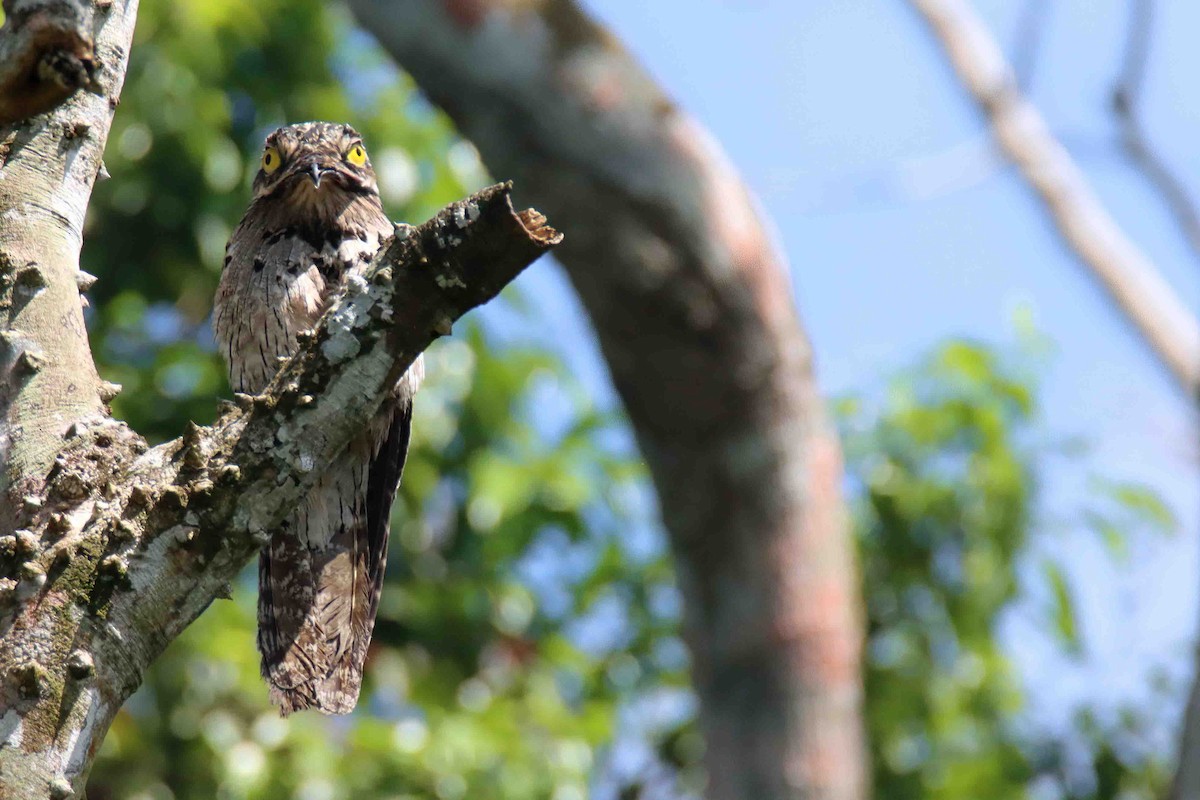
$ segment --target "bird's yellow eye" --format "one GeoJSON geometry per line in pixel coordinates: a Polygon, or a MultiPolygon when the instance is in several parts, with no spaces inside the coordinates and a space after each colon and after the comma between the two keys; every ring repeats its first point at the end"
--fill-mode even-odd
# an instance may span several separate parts
{"type": "Polygon", "coordinates": [[[345,157],[348,162],[355,166],[363,166],[366,162],[366,154],[365,150],[361,144],[356,144],[347,151],[345,157]]]}
{"type": "Polygon", "coordinates": [[[263,171],[268,175],[274,172],[281,166],[281,157],[277,148],[273,147],[268,147],[264,152],[261,163],[263,171]]]}

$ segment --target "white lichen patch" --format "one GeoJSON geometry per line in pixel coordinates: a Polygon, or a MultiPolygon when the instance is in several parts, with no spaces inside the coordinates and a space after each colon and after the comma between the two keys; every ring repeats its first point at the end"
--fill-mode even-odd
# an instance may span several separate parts
{"type": "Polygon", "coordinates": [[[22,718],[15,710],[9,709],[0,719],[0,742],[7,748],[18,750],[22,743],[23,733],[22,718]]]}
{"type": "MultiPolygon", "coordinates": [[[[322,353],[327,360],[332,363],[340,363],[357,355],[360,349],[359,341],[350,330],[342,329],[331,333],[330,337],[322,344],[322,353]]],[[[329,328],[333,329],[332,323],[329,328]]]]}
{"type": "Polygon", "coordinates": [[[356,356],[361,348],[358,332],[369,324],[373,312],[378,308],[390,308],[390,287],[386,285],[373,285],[360,275],[353,274],[347,277],[346,293],[338,304],[329,314],[327,328],[330,336],[321,344],[322,355],[331,363],[337,364],[356,356]]]}
{"type": "Polygon", "coordinates": [[[293,475],[283,475],[277,484],[266,490],[247,492],[240,497],[238,506],[233,515],[232,526],[234,530],[243,530],[253,535],[260,542],[265,543],[270,531],[276,527],[280,517],[280,508],[294,508],[299,500],[299,484],[293,475]]]}
{"type": "Polygon", "coordinates": [[[17,589],[17,598],[22,602],[26,601],[36,595],[46,583],[46,576],[44,570],[34,562],[27,562],[23,567],[17,589]]]}
{"type": "Polygon", "coordinates": [[[97,506],[101,505],[99,501],[87,500],[68,513],[67,520],[69,523],[71,533],[80,532],[87,523],[91,521],[97,511],[103,511],[97,506]]]}
{"type": "Polygon", "coordinates": [[[175,452],[170,442],[149,449],[136,459],[130,471],[137,474],[146,475],[161,470],[169,464],[175,452]]]}
{"type": "Polygon", "coordinates": [[[98,729],[110,716],[98,690],[93,687],[88,687],[80,692],[71,715],[82,712],[83,718],[81,725],[67,725],[70,732],[62,749],[66,756],[63,772],[69,778],[73,779],[82,775],[88,765],[90,745],[102,738],[103,731],[98,729]]]}
{"type": "MultiPolygon", "coordinates": [[[[382,347],[377,347],[366,356],[357,360],[345,370],[336,374],[328,386],[320,404],[294,421],[287,435],[295,449],[290,453],[279,453],[292,467],[300,480],[308,481],[311,474],[335,455],[329,442],[338,439],[337,430],[345,427],[347,418],[360,414],[365,415],[364,406],[372,400],[380,396],[391,366],[392,356],[382,347]]],[[[253,512],[239,512],[237,518],[240,525],[253,525],[258,522],[253,512]]]]}
{"type": "Polygon", "coordinates": [[[371,287],[360,275],[347,275],[346,291],[345,295],[329,315],[328,324],[329,336],[322,344],[322,352],[326,359],[332,363],[339,363],[354,356],[359,352],[360,346],[355,331],[364,325],[369,319],[370,304],[361,301],[368,298],[371,287]]]}

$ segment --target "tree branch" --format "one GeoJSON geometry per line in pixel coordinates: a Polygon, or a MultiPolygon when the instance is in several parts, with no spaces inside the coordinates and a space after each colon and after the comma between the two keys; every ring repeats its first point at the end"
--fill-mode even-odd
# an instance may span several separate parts
{"type": "Polygon", "coordinates": [[[377,412],[394,383],[425,348],[465,312],[489,299],[562,238],[536,211],[513,213],[509,185],[500,185],[452,205],[418,228],[401,225],[359,281],[352,282],[261,396],[238,398],[210,430],[191,425],[182,438],[149,450],[139,436],[110,418],[73,426],[40,495],[28,497],[17,533],[0,539],[0,711],[0,797],[68,797],[82,788],[88,766],[113,716],[160,652],[218,596],[261,546],[265,536],[290,514],[323,472],[377,412]]]}
{"type": "Polygon", "coordinates": [[[987,117],[1000,147],[1041,199],[1068,247],[1137,329],[1151,349],[1189,396],[1200,394],[1200,324],[1155,267],[1106,210],[1067,150],[1056,140],[1036,108],[1021,94],[1000,48],[966,0],[910,0],[944,50],[955,73],[987,117]]]}
{"type": "MultiPolygon", "coordinates": [[[[81,88],[103,91],[97,80],[96,55],[93,34],[93,6],[86,0],[4,0],[4,26],[0,30],[0,129],[17,123],[56,107],[81,88]]],[[[103,15],[112,4],[112,0],[100,0],[95,4],[103,15]]]]}
{"type": "Polygon", "coordinates": [[[1122,145],[1132,162],[1159,192],[1168,209],[1174,216],[1182,234],[1196,257],[1200,257],[1200,211],[1185,183],[1171,168],[1165,157],[1154,149],[1139,114],[1150,53],[1155,4],[1152,0],[1132,0],[1126,49],[1119,78],[1113,92],[1112,106],[1120,128],[1122,145]]]}
{"type": "MultiPolygon", "coordinates": [[[[1166,800],[1200,800],[1200,669],[1194,674],[1185,707],[1180,732],[1176,769],[1166,800]]],[[[1193,670],[1200,661],[1200,654],[1194,651],[1193,670]]]]}
{"type": "MultiPolygon", "coordinates": [[[[1145,256],[1106,211],[1065,149],[1055,140],[1034,106],[1017,90],[1000,50],[965,0],[911,0],[945,50],[957,75],[988,117],[999,144],[1042,199],[1069,247],[1103,286],[1194,403],[1200,398],[1200,329],[1195,318],[1145,256]]],[[[1189,194],[1150,147],[1136,115],[1148,56],[1152,0],[1135,0],[1121,80],[1114,94],[1114,108],[1122,124],[1125,148],[1163,193],[1193,248],[1200,252],[1200,226],[1189,194]]],[[[1200,799],[1200,673],[1190,691],[1181,734],[1178,767],[1169,797],[1173,800],[1200,799]]]]}
{"type": "Polygon", "coordinates": [[[559,255],[586,307],[657,487],[685,602],[685,627],[706,742],[709,798],[858,800],[865,793],[865,752],[860,713],[858,586],[840,496],[841,456],[816,389],[809,345],[797,320],[785,258],[775,247],[759,207],[708,133],[675,106],[610,35],[570,0],[350,0],[359,19],[478,147],[492,172],[516,177],[528,198],[572,231],[559,255]]]}
{"type": "MultiPolygon", "coordinates": [[[[1177,222],[1194,255],[1200,258],[1200,212],[1186,184],[1171,168],[1166,159],[1154,149],[1139,114],[1151,50],[1152,33],[1156,6],[1154,0],[1131,0],[1126,49],[1118,82],[1113,94],[1113,109],[1121,128],[1122,142],[1129,157],[1158,191],[1177,222]]],[[[1200,652],[1196,652],[1193,661],[1194,674],[1184,711],[1179,740],[1177,766],[1168,796],[1169,800],[1200,800],[1200,652]]]]}

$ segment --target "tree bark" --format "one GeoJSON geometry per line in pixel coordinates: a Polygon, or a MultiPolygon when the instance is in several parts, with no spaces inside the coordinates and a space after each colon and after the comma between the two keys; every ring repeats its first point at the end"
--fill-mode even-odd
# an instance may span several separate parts
{"type": "Polygon", "coordinates": [[[656,484],[685,600],[685,629],[707,746],[708,795],[716,800],[795,798],[858,800],[867,791],[859,667],[861,632],[855,567],[840,495],[841,454],[815,386],[810,347],[797,319],[787,269],[756,204],[710,136],[671,102],[618,44],[571,0],[349,0],[358,18],[478,147],[492,172],[517,177],[523,194],[556,217],[572,236],[558,253],[586,307],[656,484]]]}
{"type": "MultiPolygon", "coordinates": [[[[0,331],[11,349],[3,376],[7,517],[0,525],[0,798],[57,799],[77,796],[109,724],[155,658],[219,595],[339,454],[376,413],[397,379],[426,347],[465,312],[493,297],[530,263],[562,239],[536,211],[513,212],[509,185],[495,186],[451,207],[418,228],[398,225],[395,238],[380,251],[362,279],[351,283],[260,397],[240,396],[210,429],[190,425],[181,438],[155,448],[108,414],[103,402],[111,393],[97,379],[82,327],[77,278],[78,232],[110,114],[92,119],[98,138],[93,150],[77,151],[72,127],[54,121],[75,111],[74,101],[51,117],[28,125],[40,147],[13,148],[0,176],[0,192],[42,170],[55,186],[90,153],[85,180],[68,181],[54,199],[79,216],[65,226],[50,205],[6,205],[0,216],[0,306],[9,313],[0,331]],[[40,226],[43,214],[59,223],[40,226]]],[[[116,54],[118,32],[124,46],[104,67],[122,72],[136,5],[113,6],[111,21],[100,31],[101,53],[116,54]]],[[[11,204],[19,193],[2,196],[11,204]]]]}
{"type": "MultiPolygon", "coordinates": [[[[1200,800],[1200,668],[1198,668],[1190,689],[1184,712],[1178,749],[1178,763],[1168,795],[1168,800],[1200,800]]],[[[1200,663],[1200,650],[1194,650],[1194,663],[1200,663]]]]}
{"type": "Polygon", "coordinates": [[[8,126],[55,108],[82,87],[103,93],[104,89],[97,81],[94,25],[103,24],[113,0],[98,0],[95,13],[92,3],[85,0],[4,0],[4,27],[0,29],[0,127],[8,126]]]}
{"type": "MultiPolygon", "coordinates": [[[[33,600],[46,578],[45,568],[30,557],[43,549],[34,531],[17,529],[20,516],[35,513],[41,500],[37,492],[52,467],[66,428],[76,420],[102,418],[106,388],[97,375],[88,346],[80,292],[88,282],[78,268],[84,216],[122,84],[137,11],[137,0],[126,0],[92,12],[79,3],[5,3],[6,23],[0,34],[0,118],[5,126],[0,143],[0,535],[0,759],[0,797],[67,797],[86,757],[76,749],[77,731],[88,725],[88,702],[63,705],[63,740],[51,746],[56,731],[45,714],[26,719],[16,700],[31,708],[42,693],[47,668],[34,657],[44,655],[52,619],[65,611],[52,600],[25,621],[30,637],[14,633],[17,602],[33,600]],[[44,32],[71,30],[101,64],[93,93],[80,95],[51,113],[25,121],[28,116],[51,108],[69,94],[50,92],[58,100],[48,100],[35,88],[36,102],[26,102],[31,76],[13,77],[25,53],[41,52],[44,32]],[[32,624],[39,615],[47,624],[32,624]]],[[[66,670],[65,656],[56,669],[66,670]]]]}
{"type": "MultiPolygon", "coordinates": [[[[101,412],[104,391],[93,364],[83,320],[80,292],[89,279],[78,272],[84,217],[91,190],[100,168],[111,119],[120,95],[137,11],[137,0],[125,0],[87,14],[88,28],[80,34],[95,42],[97,84],[93,93],[83,93],[51,113],[0,129],[0,419],[5,423],[0,432],[0,530],[10,529],[30,481],[46,473],[61,442],[61,434],[68,422],[101,412]]],[[[22,31],[56,29],[75,24],[81,12],[76,3],[58,4],[65,22],[55,24],[51,15],[54,5],[45,3],[5,3],[9,16],[1,32],[10,31],[0,45],[12,44],[22,31]],[[20,24],[23,17],[10,8],[38,8],[37,23],[20,24]]],[[[0,97],[12,98],[11,87],[0,87],[0,97]]]]}

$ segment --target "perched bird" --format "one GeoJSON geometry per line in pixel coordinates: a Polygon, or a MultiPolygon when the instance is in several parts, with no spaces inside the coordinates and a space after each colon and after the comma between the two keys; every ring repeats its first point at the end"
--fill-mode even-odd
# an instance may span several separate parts
{"type": "MultiPolygon", "coordinates": [[[[260,556],[258,635],[262,675],[269,681],[271,698],[284,715],[310,707],[329,714],[349,713],[356,704],[383,580],[388,545],[390,508],[400,480],[411,430],[412,399],[424,373],[420,359],[402,377],[376,417],[313,489],[292,516],[272,533],[260,556]]],[[[261,394],[276,372],[281,358],[295,354],[298,333],[311,329],[348,278],[363,271],[393,228],[383,210],[374,171],[359,133],[347,125],[313,122],[280,128],[267,137],[249,208],[229,241],[213,313],[213,326],[235,392],[261,394]]]]}

